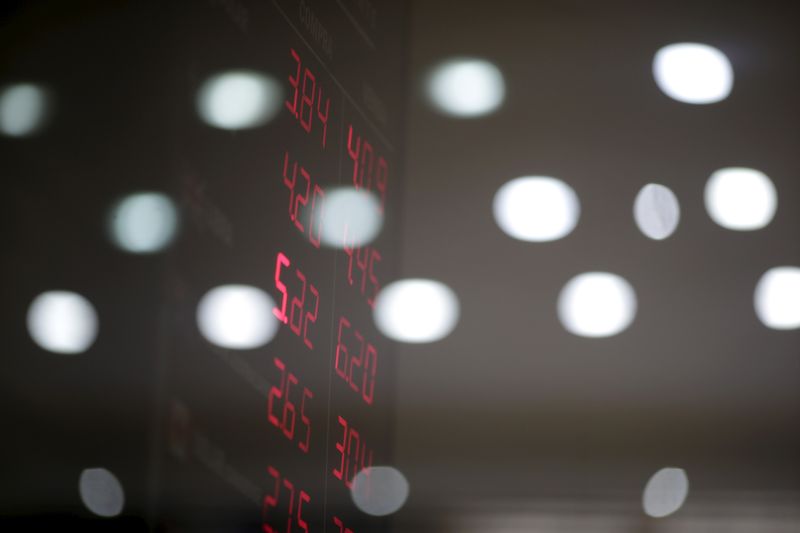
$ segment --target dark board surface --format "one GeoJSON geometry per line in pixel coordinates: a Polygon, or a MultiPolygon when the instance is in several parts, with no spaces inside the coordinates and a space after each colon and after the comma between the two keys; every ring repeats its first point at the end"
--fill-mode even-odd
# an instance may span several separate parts
{"type": "Polygon", "coordinates": [[[72,523],[121,529],[260,531],[262,527],[299,528],[298,503],[310,531],[340,530],[333,518],[353,530],[385,530],[389,522],[356,511],[348,487],[360,467],[392,463],[395,364],[391,346],[376,332],[371,315],[373,292],[397,275],[403,108],[405,7],[397,2],[230,1],[196,2],[79,2],[68,7],[46,1],[9,8],[2,30],[2,84],[29,82],[45,88],[50,114],[36,135],[0,138],[5,186],[3,236],[4,403],[2,515],[23,523],[72,523]],[[198,330],[197,307],[208,290],[229,283],[258,288],[275,300],[275,316],[285,311],[286,321],[267,345],[240,351],[212,345],[198,330]],[[74,291],[90,301],[100,322],[96,340],[83,354],[50,354],[31,341],[25,323],[28,306],[39,293],[55,289],[74,291]],[[260,125],[234,130],[212,127],[198,113],[201,86],[213,76],[232,71],[255,73],[272,80],[278,111],[260,125]],[[110,210],[122,197],[144,190],[165,193],[178,209],[178,233],[169,246],[157,254],[133,255],[116,248],[109,236],[110,210]],[[383,229],[375,242],[342,250],[319,245],[322,196],[342,186],[370,189],[382,201],[383,229]],[[125,507],[116,519],[93,519],[79,498],[78,479],[82,469],[101,466],[113,472],[125,490],[125,507]],[[360,366],[336,366],[338,345],[363,354],[360,366]],[[350,155],[368,144],[372,152],[350,155]]]}

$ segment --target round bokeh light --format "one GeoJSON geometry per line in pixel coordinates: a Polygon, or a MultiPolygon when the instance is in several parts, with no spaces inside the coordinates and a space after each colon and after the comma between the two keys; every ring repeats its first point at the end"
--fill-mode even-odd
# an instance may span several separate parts
{"type": "Polygon", "coordinates": [[[479,59],[454,59],[445,62],[434,68],[427,81],[428,98],[436,109],[448,115],[463,118],[473,118],[488,114],[499,108],[505,98],[505,83],[501,72],[493,63],[479,59]]]}
{"type": "Polygon", "coordinates": [[[717,170],[711,175],[705,186],[704,199],[706,210],[714,222],[728,229],[740,231],[749,231],[761,229],[770,223],[777,210],[777,192],[771,180],[762,172],[751,168],[734,167],[717,170]]]}
{"type": "Polygon", "coordinates": [[[28,83],[20,83],[6,86],[0,93],[0,133],[13,137],[24,137],[36,133],[44,123],[47,113],[47,94],[45,90],[36,84],[28,83]]]}
{"type": "Polygon", "coordinates": [[[383,215],[380,202],[375,194],[362,189],[358,190],[352,187],[338,187],[327,192],[322,202],[321,212],[324,219],[322,226],[320,240],[325,245],[336,248],[355,247],[366,245],[373,241],[379,234],[383,223],[383,215]]]}
{"type": "Polygon", "coordinates": [[[653,74],[658,87],[669,97],[681,102],[692,104],[709,104],[721,101],[728,97],[732,89],[734,76],[730,61],[720,50],[704,44],[694,43],[676,43],[661,48],[655,55],[653,62],[653,74]]]}
{"type": "Polygon", "coordinates": [[[240,70],[220,73],[209,78],[201,86],[197,95],[197,110],[202,120],[213,127],[229,130],[237,130],[258,127],[272,120],[282,108],[283,92],[280,84],[271,77],[255,71],[240,70]]]}
{"type": "Polygon", "coordinates": [[[577,196],[573,189],[561,180],[545,176],[526,176],[513,179],[499,188],[494,197],[493,204],[493,214],[498,225],[507,235],[520,240],[538,242],[557,240],[569,234],[577,225],[580,214],[580,204],[577,196]]]}
{"type": "Polygon", "coordinates": [[[634,204],[634,218],[638,227],[643,234],[651,239],[662,240],[670,236],[677,228],[680,218],[680,208],[677,198],[671,190],[663,185],[651,183],[642,188],[637,195],[634,204]]]}
{"type": "Polygon", "coordinates": [[[795,329],[800,328],[800,268],[793,266],[783,266],[772,268],[765,272],[757,283],[754,296],[754,307],[759,320],[769,328],[781,330],[795,329]]]}
{"type": "Polygon", "coordinates": [[[644,488],[642,499],[643,509],[646,514],[655,518],[661,518],[674,513],[680,509],[688,495],[689,487],[688,477],[683,469],[668,467],[660,470],[651,477],[644,488]]]}
{"type": "Polygon", "coordinates": [[[406,279],[391,283],[383,288],[375,299],[374,320],[381,333],[394,340],[410,343],[424,343],[437,341],[449,335],[455,327],[459,318],[459,304],[457,296],[449,287],[438,281],[427,279],[406,279]]]}
{"type": "Polygon", "coordinates": [[[405,503],[409,494],[409,483],[400,471],[392,467],[384,466],[374,466],[359,472],[355,477],[351,489],[351,495],[354,503],[362,512],[374,516],[385,516],[397,512],[405,503]]]}
{"type": "Polygon", "coordinates": [[[142,192],[129,195],[122,199],[112,210],[110,218],[110,229],[113,242],[121,249],[131,253],[146,254],[158,252],[168,246],[176,235],[178,224],[178,215],[176,207],[170,198],[166,194],[155,192],[142,192]]]}
{"type": "Polygon", "coordinates": [[[27,314],[27,327],[30,335],[34,342],[42,348],[54,353],[67,354],[74,354],[85,352],[95,341],[98,331],[98,316],[93,306],[85,297],[73,292],[57,290],[45,292],[39,295],[32,301],[27,314]]]}
{"type": "Polygon", "coordinates": [[[635,318],[637,307],[636,295],[632,286],[623,277],[607,272],[587,272],[574,277],[562,288],[558,300],[558,317],[566,330],[578,336],[591,337],[606,337],[618,334],[627,328],[635,318]]]}
{"type": "Polygon", "coordinates": [[[253,286],[232,284],[215,287],[207,292],[201,299],[197,309],[197,322],[199,330],[205,339],[217,346],[232,349],[251,349],[260,347],[270,342],[278,332],[279,322],[272,312],[275,302],[267,293],[253,286]]]}
{"type": "Polygon", "coordinates": [[[88,510],[101,517],[113,517],[119,515],[124,508],[125,498],[123,487],[115,475],[105,468],[89,468],[82,471],[79,478],[79,493],[81,500],[88,510]]]}

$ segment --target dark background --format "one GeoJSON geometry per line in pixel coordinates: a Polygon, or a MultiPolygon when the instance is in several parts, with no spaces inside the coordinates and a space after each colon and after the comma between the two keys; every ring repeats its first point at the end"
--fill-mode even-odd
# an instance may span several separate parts
{"type": "MultiPolygon", "coordinates": [[[[411,28],[397,2],[372,36],[395,60],[382,63],[356,54],[367,48],[332,2],[316,2],[317,13],[343,36],[336,65],[356,82],[347,89],[362,99],[361,72],[387,101],[400,176],[386,238],[403,251],[385,264],[392,277],[432,277],[450,285],[461,300],[461,320],[452,335],[434,344],[397,346],[396,400],[374,427],[411,485],[411,497],[395,519],[397,531],[794,532],[800,527],[800,348],[798,331],[771,331],[758,322],[751,303],[756,282],[768,267],[800,263],[800,100],[798,9],[790,2],[418,0],[411,5],[411,28]],[[563,240],[540,244],[512,240],[493,221],[491,203],[497,188],[512,178],[532,174],[553,175],[573,186],[582,203],[579,225],[563,240]],[[565,282],[580,272],[612,271],[632,282],[640,305],[632,326],[616,337],[589,340],[567,334],[556,317],[556,299],[565,282]],[[734,67],[734,87],[729,99],[706,107],[679,103],[659,92],[651,73],[652,56],[664,44],[699,41],[722,49],[734,67]],[[506,79],[506,100],[497,113],[470,121],[444,117],[429,107],[421,85],[429,69],[443,59],[474,55],[496,63],[506,79]],[[703,206],[703,189],[710,172],[728,166],[750,166],[768,174],[778,190],[778,212],[767,228],[753,232],[731,232],[712,223],[703,206]],[[682,217],[677,232],[664,242],[646,239],[635,226],[631,209],[638,189],[652,181],[669,186],[680,200],[682,217]],[[676,515],[660,520],[648,518],[641,511],[641,490],[656,469],[681,466],[690,478],[690,498],[676,515]]],[[[206,75],[230,63],[285,70],[291,32],[274,15],[271,2],[249,2],[251,22],[259,38],[244,37],[237,2],[174,3],[82,2],[64,7],[50,1],[3,4],[2,81],[39,80],[56,89],[56,113],[42,134],[25,140],[2,139],[3,243],[2,512],[26,523],[141,530],[153,500],[154,456],[162,452],[154,424],[165,423],[171,400],[194,401],[231,452],[254,483],[263,476],[266,454],[244,455],[235,430],[261,414],[262,400],[226,369],[218,352],[203,351],[204,365],[192,364],[197,351],[207,350],[190,330],[192,306],[217,275],[270,288],[275,249],[253,250],[262,236],[251,224],[261,213],[263,141],[287,139],[281,130],[225,135],[198,124],[188,95],[206,75]],[[170,257],[134,257],[110,247],[102,222],[113,202],[130,190],[166,189],[178,195],[198,183],[207,185],[199,216],[187,200],[181,204],[189,223],[170,257]],[[100,335],[89,353],[71,357],[49,355],[32,344],[23,323],[28,303],[40,291],[65,287],[88,296],[100,315],[100,335]],[[78,498],[76,477],[86,466],[109,466],[126,486],[126,514],[117,520],[93,520],[78,498]],[[180,394],[158,396],[155,378],[165,349],[174,368],[185,367],[232,393],[247,409],[205,405],[225,396],[171,381],[180,394]],[[216,241],[202,208],[230,219],[238,245],[216,241]],[[240,196],[226,185],[231,161],[249,189],[240,196]],[[164,341],[141,331],[184,331],[164,341]],[[266,43],[280,43],[280,53],[261,55],[266,43]],[[184,322],[169,322],[169,312],[183,309],[184,322]]],[[[198,464],[185,485],[174,484],[187,523],[209,517],[230,525],[224,504],[246,506],[246,528],[258,528],[259,511],[198,464]],[[188,516],[198,500],[206,515],[188,516]]],[[[335,262],[329,251],[313,269],[322,277],[335,262]]],[[[288,334],[275,345],[291,347],[297,339],[288,334]]],[[[272,442],[265,424],[258,442],[272,442]]],[[[273,159],[282,153],[276,144],[267,150],[273,159]]]]}
{"type": "Polygon", "coordinates": [[[461,319],[455,331],[440,343],[400,346],[398,463],[412,481],[411,499],[401,514],[404,530],[457,531],[738,531],[795,531],[800,511],[800,341],[797,331],[770,331],[758,321],[753,308],[754,286],[766,268],[800,262],[800,129],[798,8],[790,2],[419,1],[414,3],[403,275],[437,278],[452,287],[461,301],[461,319]],[[574,188],[582,204],[579,224],[566,238],[545,244],[512,240],[499,229],[492,216],[492,195],[508,179],[531,174],[556,176],[574,188]],[[595,269],[623,275],[636,289],[639,307],[633,324],[618,336],[602,339],[579,338],[564,331],[556,315],[557,294],[572,276],[595,269]],[[705,43],[724,51],[733,65],[735,79],[731,97],[714,105],[689,105],[669,99],[655,85],[651,69],[653,54],[664,45],[684,41],[705,43]],[[496,113],[477,119],[455,119],[439,114],[427,103],[422,82],[430,67],[454,55],[489,59],[504,73],[507,91],[505,103],[496,113]],[[771,224],[758,232],[734,232],[715,225],[702,206],[705,182],[714,169],[747,165],[767,173],[778,189],[778,211],[771,224]],[[662,242],[643,237],[632,219],[633,200],[640,188],[651,181],[669,186],[679,198],[682,218],[676,233],[662,242]],[[685,468],[690,479],[690,498],[675,516],[658,521],[641,514],[641,492],[649,476],[666,465],[685,468]]]}

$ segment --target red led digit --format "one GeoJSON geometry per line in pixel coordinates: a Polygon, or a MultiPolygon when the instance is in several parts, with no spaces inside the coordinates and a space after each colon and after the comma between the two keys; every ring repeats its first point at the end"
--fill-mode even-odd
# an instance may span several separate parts
{"type": "Polygon", "coordinates": [[[368,344],[364,363],[364,367],[362,387],[362,396],[367,404],[371,405],[373,401],[377,365],[377,350],[372,344],[368,344]]]}
{"type": "Polygon", "coordinates": [[[269,508],[273,508],[277,506],[278,502],[280,487],[280,474],[276,469],[269,465],[268,470],[269,475],[274,478],[275,481],[273,494],[267,494],[264,498],[262,506],[262,528],[265,533],[278,533],[266,521],[269,508]]]}
{"type": "Polygon", "coordinates": [[[354,247],[347,244],[347,226],[345,226],[345,233],[343,243],[344,244],[343,248],[348,257],[348,265],[347,276],[349,285],[353,285],[353,277],[352,277],[354,253],[354,247]]]}
{"type": "Polygon", "coordinates": [[[273,495],[266,495],[263,501],[262,512],[262,530],[266,533],[277,533],[284,528],[274,528],[268,521],[268,509],[277,507],[281,487],[287,488],[289,494],[288,501],[288,517],[286,523],[286,532],[291,533],[293,521],[295,520],[294,514],[295,506],[295,494],[299,492],[296,502],[297,513],[296,518],[297,527],[304,532],[308,533],[308,525],[302,516],[303,504],[310,503],[311,499],[310,495],[302,489],[296,490],[295,485],[288,479],[284,477],[281,485],[281,479],[280,472],[270,465],[268,471],[270,475],[275,480],[274,491],[273,495]]]}
{"type": "Polygon", "coordinates": [[[277,255],[275,282],[276,286],[282,295],[282,302],[280,310],[276,306],[273,310],[274,315],[285,324],[288,323],[293,333],[302,338],[305,345],[310,349],[315,348],[311,339],[310,325],[315,324],[318,317],[320,298],[318,289],[312,284],[307,282],[307,278],[299,269],[295,269],[295,275],[302,285],[296,293],[292,289],[292,298],[288,318],[286,313],[286,309],[289,296],[289,292],[286,286],[281,280],[282,267],[290,266],[290,260],[282,252],[277,255]],[[306,295],[308,289],[313,297],[314,303],[306,308],[306,295]]]}
{"type": "Polygon", "coordinates": [[[294,212],[292,217],[297,228],[302,232],[304,231],[304,226],[301,221],[301,217],[299,213],[301,204],[305,207],[308,201],[308,197],[310,190],[311,178],[307,171],[302,167],[300,167],[300,173],[302,178],[306,180],[305,194],[296,194],[295,199],[294,212]]]}
{"type": "Polygon", "coordinates": [[[345,344],[342,339],[342,335],[345,328],[350,329],[350,323],[344,316],[340,317],[338,331],[335,364],[335,368],[340,377],[347,379],[347,368],[349,355],[345,344]]]}
{"type": "Polygon", "coordinates": [[[302,517],[302,508],[303,502],[310,503],[310,497],[305,491],[301,490],[298,502],[298,506],[297,521],[298,527],[306,533],[308,533],[308,525],[306,521],[302,517]]]}
{"type": "Polygon", "coordinates": [[[305,440],[299,444],[299,448],[306,454],[309,450],[310,445],[311,427],[310,420],[305,414],[305,403],[306,398],[311,399],[313,398],[313,395],[309,389],[304,388],[303,397],[301,403],[301,420],[306,427],[306,433],[305,440]]]}
{"type": "Polygon", "coordinates": [[[301,64],[300,57],[294,49],[291,49],[290,52],[297,64],[296,71],[294,78],[289,74],[289,80],[290,86],[294,88],[294,93],[292,103],[287,100],[285,104],[287,108],[293,115],[297,116],[297,103],[299,83],[301,68],[301,64]]]}
{"type": "Polygon", "coordinates": [[[320,87],[318,92],[317,101],[317,116],[319,120],[323,125],[322,142],[322,147],[325,148],[326,143],[327,125],[329,113],[330,103],[330,97],[326,98],[325,111],[324,116],[321,112],[322,96],[322,88],[320,87]]]}
{"type": "Polygon", "coordinates": [[[289,505],[287,523],[287,533],[291,532],[291,526],[293,515],[294,495],[295,493],[294,486],[288,479],[284,478],[283,481],[283,485],[288,489],[290,493],[289,500],[289,505]]]}
{"type": "Polygon", "coordinates": [[[347,488],[351,488],[354,479],[358,472],[364,470],[366,476],[369,476],[369,469],[372,465],[373,455],[373,451],[369,451],[369,459],[367,463],[367,449],[365,444],[361,439],[359,432],[351,426],[348,427],[347,422],[343,417],[338,416],[339,423],[343,428],[342,441],[336,443],[336,449],[339,453],[341,457],[341,462],[339,468],[333,470],[334,476],[343,481],[347,488]]]}
{"type": "Polygon", "coordinates": [[[337,342],[334,366],[338,375],[347,383],[353,391],[358,392],[367,404],[371,405],[373,401],[377,366],[377,351],[374,345],[368,342],[360,331],[353,329],[352,335],[358,340],[358,352],[350,352],[345,341],[345,337],[352,326],[349,320],[344,315],[340,316],[337,337],[337,342]]]}
{"type": "Polygon", "coordinates": [[[356,253],[356,262],[358,267],[361,272],[361,285],[360,289],[362,293],[365,291],[366,285],[367,275],[367,271],[370,255],[370,247],[362,247],[357,248],[356,253]]]}
{"type": "Polygon", "coordinates": [[[274,398],[281,399],[283,398],[283,391],[286,379],[285,366],[281,360],[276,357],[274,360],[275,365],[280,371],[281,376],[280,381],[280,387],[272,386],[268,396],[268,419],[270,423],[277,427],[280,427],[280,423],[277,417],[273,413],[273,406],[274,398]]]}
{"type": "Polygon", "coordinates": [[[338,423],[343,427],[342,440],[341,442],[337,442],[335,446],[336,450],[339,451],[341,458],[339,468],[334,468],[332,472],[335,477],[341,480],[345,472],[345,447],[348,430],[347,422],[342,416],[338,416],[338,423]]]}
{"type": "Polygon", "coordinates": [[[356,380],[353,376],[353,372],[354,368],[361,368],[365,349],[365,343],[363,335],[360,332],[356,331],[354,336],[358,339],[360,346],[357,357],[351,357],[349,366],[348,379],[350,386],[354,391],[358,392],[359,388],[356,380]]]}
{"type": "Polygon", "coordinates": [[[303,330],[303,336],[304,342],[309,349],[313,349],[313,344],[308,337],[308,329],[309,323],[313,324],[316,322],[319,308],[319,294],[317,288],[310,284],[309,288],[314,297],[315,302],[313,314],[309,311],[306,312],[303,330]]]}
{"type": "Polygon", "coordinates": [[[296,182],[297,170],[297,162],[294,162],[292,171],[291,172],[291,181],[289,178],[289,154],[287,150],[285,154],[283,172],[283,182],[290,189],[289,206],[289,211],[290,219],[294,220],[295,216],[294,205],[294,191],[296,182]]]}
{"type": "Polygon", "coordinates": [[[370,471],[373,461],[373,450],[369,450],[369,458],[367,462],[367,451],[366,446],[362,446],[361,455],[361,470],[365,471],[365,475],[369,480],[370,471]]]}
{"type": "Polygon", "coordinates": [[[353,127],[352,124],[349,126],[347,147],[349,156],[353,162],[353,181],[354,187],[359,188],[359,163],[358,165],[361,142],[360,136],[356,138],[355,145],[353,142],[353,127]]]}
{"type": "Polygon", "coordinates": [[[302,288],[300,292],[301,296],[298,298],[297,296],[293,297],[291,305],[289,323],[290,327],[295,334],[300,335],[303,321],[303,308],[305,299],[306,287],[306,277],[300,270],[296,270],[296,276],[302,283],[302,288]],[[296,325],[294,324],[294,316],[298,317],[298,321],[296,325]],[[296,316],[295,314],[295,309],[299,310],[296,316]]]}
{"type": "MultiPolygon", "coordinates": [[[[280,372],[280,385],[271,387],[268,397],[268,419],[271,424],[280,429],[289,441],[294,440],[296,421],[296,406],[291,398],[291,387],[299,384],[298,378],[292,373],[287,371],[284,362],[275,356],[274,361],[275,366],[280,372]],[[280,419],[275,413],[275,406],[276,400],[283,400],[282,415],[280,419]]],[[[303,395],[301,400],[300,411],[301,425],[305,427],[305,435],[302,442],[298,442],[298,447],[305,453],[309,451],[311,431],[311,422],[306,413],[306,399],[313,399],[313,394],[307,387],[303,387],[303,395]]]]}
{"type": "Polygon", "coordinates": [[[314,98],[316,86],[316,82],[315,77],[308,68],[306,68],[303,75],[302,92],[302,99],[299,117],[301,124],[307,133],[311,131],[312,122],[314,110],[314,98]],[[310,80],[311,81],[310,96],[307,88],[308,84],[306,83],[310,80]],[[308,117],[305,121],[304,113],[304,109],[308,109],[308,117]]]}
{"type": "Polygon", "coordinates": [[[316,248],[320,248],[320,241],[321,237],[323,213],[322,212],[324,204],[324,201],[317,202],[317,196],[324,200],[324,191],[315,182],[312,200],[311,215],[311,219],[309,223],[309,240],[316,248]],[[314,234],[314,222],[317,221],[317,233],[315,238],[314,234]]]}
{"type": "Polygon", "coordinates": [[[277,307],[273,308],[273,313],[279,320],[285,324],[287,321],[286,311],[288,295],[285,284],[280,281],[281,271],[282,266],[288,267],[290,264],[289,258],[280,251],[277,256],[276,265],[275,276],[274,278],[276,287],[282,295],[282,301],[280,310],[277,307]]]}
{"type": "Polygon", "coordinates": [[[358,432],[354,428],[350,427],[347,443],[347,466],[345,470],[345,484],[347,488],[351,488],[353,479],[357,473],[358,465],[358,453],[360,445],[360,437],[358,432]],[[352,464],[352,476],[347,475],[352,464]],[[355,446],[353,446],[353,442],[355,439],[355,446]]]}
{"type": "Polygon", "coordinates": [[[296,409],[290,398],[290,391],[292,384],[296,385],[298,382],[297,378],[291,373],[289,373],[285,391],[285,401],[283,411],[282,427],[284,433],[289,440],[293,439],[294,433],[296,414],[296,409]],[[291,420],[287,423],[288,414],[291,413],[291,420]]]}
{"type": "Polygon", "coordinates": [[[372,176],[374,160],[374,152],[371,144],[365,140],[362,142],[361,165],[359,181],[355,186],[357,188],[364,187],[368,190],[371,190],[372,186],[372,176]],[[364,179],[366,175],[366,185],[364,179]]]}
{"type": "Polygon", "coordinates": [[[372,308],[374,308],[374,302],[379,291],[380,287],[375,271],[375,264],[381,261],[381,255],[377,250],[373,248],[370,255],[369,266],[369,279],[373,287],[372,295],[367,300],[368,305],[372,308]]]}
{"type": "Polygon", "coordinates": [[[297,161],[291,162],[288,150],[284,155],[283,174],[283,182],[289,190],[289,211],[290,219],[301,233],[307,234],[310,241],[316,248],[320,247],[321,236],[324,214],[324,191],[319,184],[314,182],[309,172],[297,161]],[[311,195],[310,215],[307,214],[309,199],[311,195]],[[300,174],[300,184],[297,178],[299,168],[300,174]],[[305,186],[301,185],[305,180],[305,186]]]}
{"type": "Polygon", "coordinates": [[[333,520],[334,525],[338,526],[339,528],[339,533],[353,533],[353,532],[350,528],[346,528],[343,523],[342,520],[335,516],[334,515],[333,520]]]}

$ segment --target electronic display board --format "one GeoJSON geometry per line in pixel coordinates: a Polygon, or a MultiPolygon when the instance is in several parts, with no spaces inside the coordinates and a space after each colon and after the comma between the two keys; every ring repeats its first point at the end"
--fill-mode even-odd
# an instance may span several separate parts
{"type": "Polygon", "coordinates": [[[27,264],[26,277],[11,289],[6,318],[16,326],[14,379],[46,375],[22,391],[6,380],[24,427],[12,442],[17,460],[3,492],[18,491],[5,503],[4,515],[25,521],[97,519],[80,506],[77,476],[84,468],[101,465],[113,473],[126,493],[115,527],[172,531],[372,531],[389,529],[389,519],[360,511],[350,495],[357,476],[368,487],[371,467],[392,464],[394,368],[392,346],[376,330],[371,314],[378,290],[397,275],[406,9],[400,1],[215,0],[204,2],[81,2],[69,9],[46,3],[19,6],[7,17],[4,85],[21,81],[43,89],[49,112],[36,134],[1,139],[13,183],[10,203],[16,217],[10,270],[27,264]],[[79,353],[55,355],[25,336],[25,314],[32,299],[48,290],[73,291],[88,300],[97,317],[96,340],[79,353]],[[169,205],[154,207],[163,223],[163,208],[175,207],[175,233],[158,249],[135,250],[151,229],[133,228],[127,242],[117,226],[136,209],[118,207],[132,194],[160,195],[169,205]],[[41,498],[33,485],[49,464],[50,487],[41,498]],[[46,451],[31,445],[44,439],[61,443],[46,451]]]}

